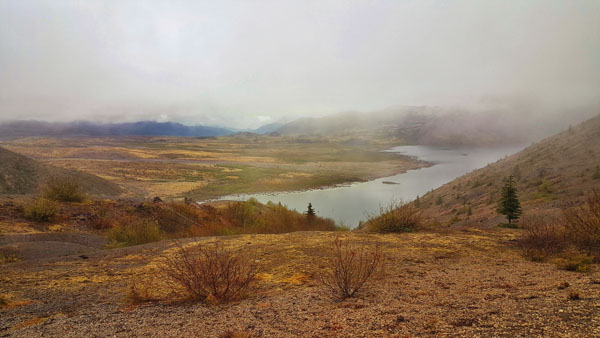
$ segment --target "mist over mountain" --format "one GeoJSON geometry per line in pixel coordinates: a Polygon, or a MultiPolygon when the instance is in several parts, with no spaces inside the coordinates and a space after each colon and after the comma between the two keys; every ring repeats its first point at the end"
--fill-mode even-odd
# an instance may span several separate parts
{"type": "Polygon", "coordinates": [[[88,137],[137,135],[142,136],[176,136],[199,137],[209,137],[229,135],[235,132],[225,128],[202,126],[188,126],[174,122],[165,122],[143,121],[128,123],[110,123],[106,124],[83,121],[64,123],[56,123],[40,121],[13,121],[0,124],[0,138],[12,138],[34,136],[84,136],[88,137]]]}
{"type": "Polygon", "coordinates": [[[487,145],[531,142],[552,134],[563,129],[565,125],[578,123],[600,112],[599,105],[572,109],[568,112],[562,111],[541,111],[537,108],[518,109],[506,107],[487,108],[483,109],[416,106],[397,106],[369,113],[361,112],[345,112],[319,118],[300,118],[284,125],[276,131],[283,135],[303,134],[310,135],[346,135],[366,133],[387,137],[398,138],[413,144],[436,145],[487,145]]]}

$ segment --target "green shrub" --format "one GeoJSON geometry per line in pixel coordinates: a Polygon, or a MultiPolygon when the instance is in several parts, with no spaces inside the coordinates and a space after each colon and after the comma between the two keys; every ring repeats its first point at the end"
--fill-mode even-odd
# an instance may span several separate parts
{"type": "Polygon", "coordinates": [[[81,187],[79,183],[73,181],[66,178],[54,178],[49,180],[44,188],[43,192],[43,196],[48,199],[63,202],[82,202],[84,198],[84,194],[81,187]]]}
{"type": "Polygon", "coordinates": [[[386,207],[380,206],[379,213],[370,215],[368,215],[368,219],[366,225],[367,230],[381,233],[402,232],[410,232],[416,230],[421,224],[421,218],[417,210],[413,205],[401,202],[397,203],[393,202],[386,207]]]}
{"type": "Polygon", "coordinates": [[[39,198],[28,203],[24,205],[24,214],[25,218],[35,221],[40,222],[47,222],[52,220],[56,215],[60,206],[55,202],[51,200],[44,198],[39,198]]]}
{"type": "Polygon", "coordinates": [[[132,217],[124,217],[119,219],[116,226],[111,229],[109,236],[114,242],[121,243],[127,245],[137,245],[156,241],[160,240],[160,229],[154,220],[132,217]]]}

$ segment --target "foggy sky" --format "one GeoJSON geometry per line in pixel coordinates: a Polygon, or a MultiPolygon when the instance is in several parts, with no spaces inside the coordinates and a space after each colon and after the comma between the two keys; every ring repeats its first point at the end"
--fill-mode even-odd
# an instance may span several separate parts
{"type": "Polygon", "coordinates": [[[238,127],[254,127],[270,122],[302,116],[320,116],[346,110],[370,111],[393,105],[474,105],[500,101],[524,100],[547,106],[566,106],[598,101],[600,96],[600,0],[578,1],[574,0],[512,1],[338,1],[330,0],[308,1],[130,1],[0,0],[0,120],[31,119],[62,121],[81,119],[103,121],[163,120],[238,127]]]}

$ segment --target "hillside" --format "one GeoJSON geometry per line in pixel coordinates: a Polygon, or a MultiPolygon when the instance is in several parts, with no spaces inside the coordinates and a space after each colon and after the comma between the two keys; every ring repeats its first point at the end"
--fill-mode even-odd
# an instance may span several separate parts
{"type": "Polygon", "coordinates": [[[49,165],[43,164],[24,156],[10,151],[0,147],[0,194],[24,194],[35,193],[48,179],[53,177],[66,178],[76,181],[80,184],[84,191],[94,195],[116,195],[120,193],[121,189],[116,185],[97,176],[90,174],[78,171],[54,167],[49,165]]]}
{"type": "Polygon", "coordinates": [[[57,136],[61,137],[70,136],[84,136],[88,137],[109,136],[143,135],[146,136],[182,136],[193,137],[222,136],[232,134],[232,131],[223,128],[203,126],[187,126],[179,123],[167,122],[142,121],[130,123],[110,123],[106,124],[83,121],[66,123],[56,123],[37,121],[13,121],[0,124],[0,135],[5,139],[36,136],[57,136]]]}
{"type": "Polygon", "coordinates": [[[481,169],[472,172],[449,183],[423,196],[416,203],[427,218],[443,224],[455,223],[462,224],[492,226],[504,221],[503,217],[497,215],[494,211],[503,185],[503,178],[514,175],[524,215],[540,213],[548,214],[557,213],[563,201],[581,198],[592,189],[600,185],[600,116],[597,116],[565,131],[534,144],[518,153],[500,160],[481,169]]]}

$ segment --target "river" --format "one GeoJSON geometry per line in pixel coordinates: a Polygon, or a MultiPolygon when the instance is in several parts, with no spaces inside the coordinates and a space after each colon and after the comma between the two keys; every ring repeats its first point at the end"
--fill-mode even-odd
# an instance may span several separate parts
{"type": "Polygon", "coordinates": [[[319,216],[333,218],[338,224],[343,224],[353,229],[370,214],[377,212],[381,206],[387,206],[391,202],[403,200],[409,201],[476,169],[481,168],[506,156],[522,150],[525,146],[485,147],[470,147],[444,148],[418,145],[416,146],[399,146],[385,151],[415,157],[433,164],[432,166],[409,171],[399,174],[370,181],[328,188],[303,191],[253,194],[245,194],[225,196],[219,200],[246,200],[252,197],[263,203],[270,201],[279,202],[301,212],[306,211],[309,201],[319,216]]]}

